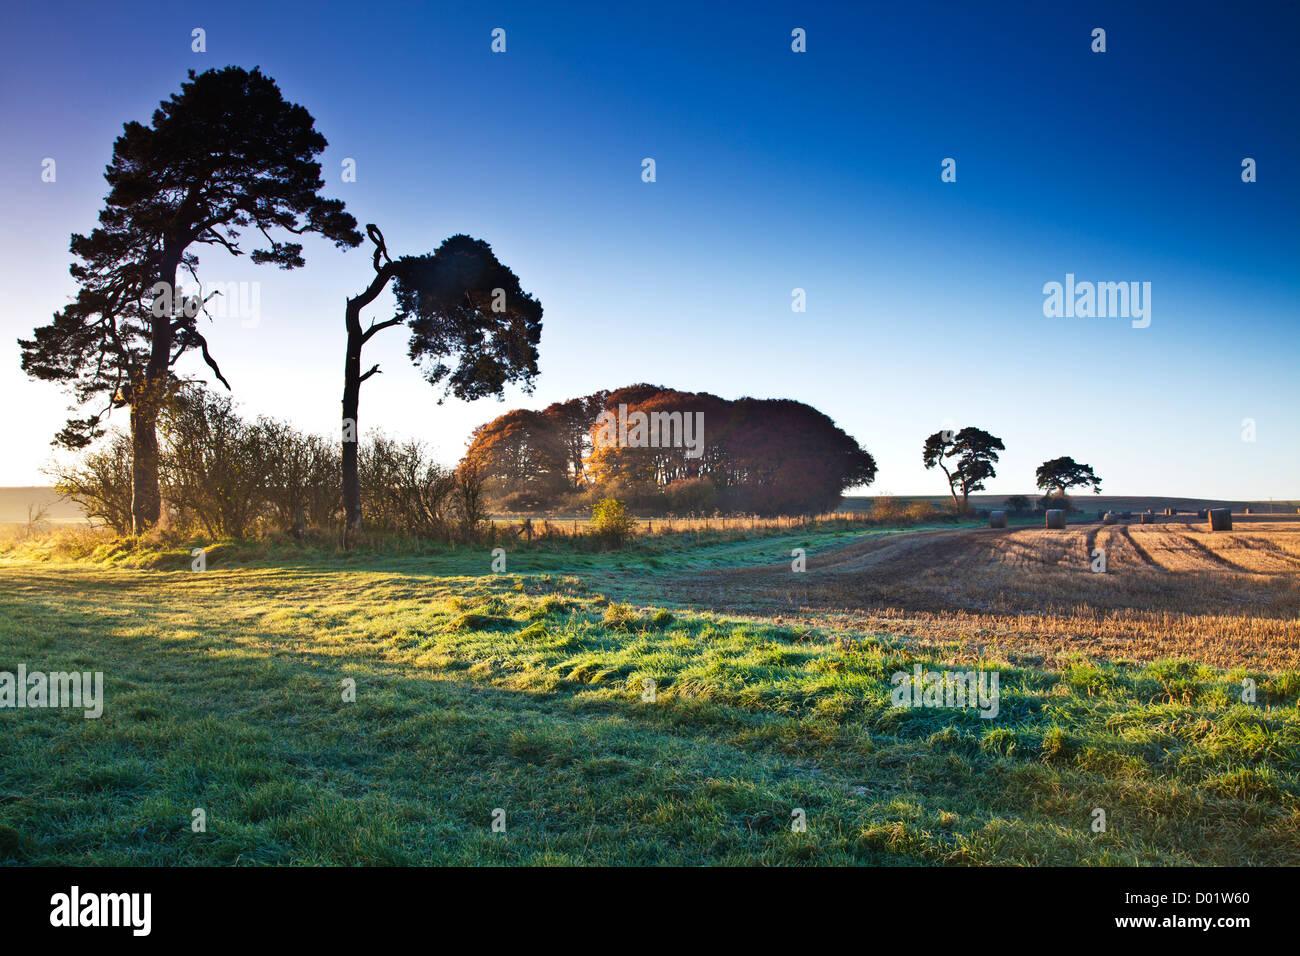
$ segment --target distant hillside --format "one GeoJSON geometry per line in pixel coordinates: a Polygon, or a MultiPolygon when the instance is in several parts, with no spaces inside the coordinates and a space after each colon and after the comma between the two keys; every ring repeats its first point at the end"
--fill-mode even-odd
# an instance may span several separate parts
{"type": "Polygon", "coordinates": [[[72,502],[60,499],[51,486],[28,486],[24,487],[0,487],[0,524],[17,523],[25,524],[28,520],[28,507],[32,505],[34,511],[44,506],[47,510],[43,520],[47,523],[80,523],[86,520],[80,508],[72,502]]]}
{"type": "MultiPolygon", "coordinates": [[[[1115,496],[1084,494],[1071,495],[1074,505],[1086,512],[1109,510],[1139,512],[1149,510],[1158,512],[1171,507],[1181,511],[1195,511],[1205,508],[1228,508],[1235,513],[1241,513],[1248,507],[1254,512],[1295,514],[1300,500],[1278,500],[1272,501],[1146,496],[1115,496]]],[[[978,509],[1002,508],[1009,495],[978,494],[970,497],[971,506],[978,509]]],[[[869,511],[877,496],[846,497],[839,511],[869,511]]],[[[946,495],[912,496],[892,496],[900,502],[925,501],[941,506],[951,503],[951,497],[946,495]]],[[[1025,495],[1032,503],[1040,497],[1040,492],[1025,495]]]]}

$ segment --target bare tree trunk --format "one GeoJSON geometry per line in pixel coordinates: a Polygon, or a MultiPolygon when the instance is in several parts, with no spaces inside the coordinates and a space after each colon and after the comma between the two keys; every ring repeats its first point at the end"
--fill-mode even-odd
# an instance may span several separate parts
{"type": "Polygon", "coordinates": [[[137,535],[145,533],[157,523],[161,515],[161,499],[159,477],[159,450],[157,427],[160,412],[167,393],[173,337],[173,311],[175,303],[175,279],[179,261],[177,256],[166,251],[158,281],[166,285],[166,291],[155,298],[151,334],[150,358],[143,373],[130,383],[130,425],[132,441],[132,532],[137,535]]]}
{"type": "Polygon", "coordinates": [[[388,256],[382,235],[374,224],[367,224],[367,232],[376,245],[373,260],[376,275],[365,291],[347,301],[345,316],[347,335],[342,423],[342,492],[344,507],[344,548],[348,547],[352,536],[362,529],[362,518],[358,456],[359,431],[357,424],[360,385],[379,370],[377,364],[363,374],[360,370],[362,347],[373,335],[386,328],[400,324],[403,320],[399,317],[372,324],[363,332],[360,320],[361,310],[376,299],[397,271],[388,256]]]}
{"type": "Polygon", "coordinates": [[[940,459],[938,463],[948,481],[950,489],[950,494],[953,500],[955,512],[960,515],[964,510],[963,506],[964,502],[959,501],[956,490],[956,483],[954,477],[940,459]]]}
{"type": "Polygon", "coordinates": [[[159,448],[157,436],[157,409],[143,401],[131,406],[130,423],[132,451],[132,533],[138,535],[143,534],[156,524],[161,515],[161,501],[159,481],[159,448]]]}
{"type": "Polygon", "coordinates": [[[358,310],[349,299],[347,314],[347,346],[345,362],[345,380],[342,404],[342,493],[344,509],[344,545],[348,547],[351,537],[362,529],[362,519],[359,477],[357,421],[361,378],[360,362],[363,339],[358,310]]]}

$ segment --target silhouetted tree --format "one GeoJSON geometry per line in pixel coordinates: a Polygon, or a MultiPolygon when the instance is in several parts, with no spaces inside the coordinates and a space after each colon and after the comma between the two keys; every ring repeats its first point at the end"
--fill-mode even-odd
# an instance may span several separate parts
{"type": "Polygon", "coordinates": [[[998,452],[1006,450],[1002,440],[979,428],[967,427],[954,434],[950,432],[936,432],[926,439],[923,448],[923,462],[927,469],[940,468],[947,478],[955,509],[959,513],[966,513],[970,493],[984,489],[984,480],[997,476],[993,465],[999,460],[998,452]],[[960,501],[957,495],[960,488],[960,501]]]}
{"type": "Polygon", "coordinates": [[[251,252],[251,260],[291,269],[303,265],[301,244],[272,238],[275,228],[296,235],[314,231],[345,248],[362,240],[341,201],[320,198],[320,165],[315,159],[328,145],[304,107],[286,102],[272,78],[234,66],[195,74],[153,114],[150,127],[130,121],[116,142],[105,176],[110,188],[96,229],[88,236],[72,235],[71,250],[76,259],[70,270],[78,285],[77,297],[29,340],[20,340],[23,368],[31,377],[65,384],[80,407],[102,396],[105,407],[85,418],[71,419],[55,440],[68,448],[83,448],[101,433],[100,423],[113,407],[129,407],[132,445],[132,524],[138,534],[157,522],[160,512],[157,423],[165,400],[176,390],[175,362],[196,348],[219,381],[229,387],[197,326],[197,315],[207,312],[200,297],[177,301],[177,273],[183,269],[198,282],[196,246],[217,246],[241,256],[240,230],[252,226],[268,244],[251,252]]]}
{"type": "Polygon", "coordinates": [[[1061,457],[1045,462],[1036,469],[1036,487],[1046,492],[1055,491],[1057,497],[1065,497],[1069,488],[1079,486],[1092,486],[1094,493],[1101,493],[1101,479],[1096,476],[1091,466],[1075,462],[1071,457],[1061,457]]]}
{"type": "Polygon", "coordinates": [[[364,292],[348,300],[346,312],[347,338],[343,408],[342,486],[345,515],[345,538],[362,527],[362,511],[356,448],[360,385],[379,370],[378,364],[361,373],[361,349],[380,330],[405,323],[410,330],[408,354],[430,384],[445,386],[439,405],[449,394],[464,400],[501,395],[509,382],[520,382],[528,393],[536,376],[542,312],[542,304],[521,288],[518,277],[497,259],[488,243],[462,234],[447,238],[432,254],[391,260],[378,227],[366,226],[376,248],[372,258],[376,276],[364,292]],[[392,280],[398,309],[394,317],[361,330],[360,310],[374,301],[392,280]]]}

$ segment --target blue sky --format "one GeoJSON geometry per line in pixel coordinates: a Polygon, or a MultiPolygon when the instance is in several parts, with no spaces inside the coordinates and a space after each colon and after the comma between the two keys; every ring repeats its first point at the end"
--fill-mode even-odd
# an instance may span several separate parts
{"type": "MultiPolygon", "coordinates": [[[[15,343],[70,296],[68,234],[92,228],[106,189],[101,173],[124,120],[146,120],[191,68],[258,65],[313,114],[326,138],[326,194],[343,198],[359,221],[379,223],[393,252],[422,253],[457,231],[486,239],[546,306],[536,395],[442,405],[405,358],[405,335],[392,329],[366,347],[385,372],[363,387],[360,425],[427,440],[446,462],[459,457],[471,428],[503,411],[644,380],[724,396],[795,397],[825,411],[875,455],[881,469],[871,492],[940,493],[943,479],[920,465],[922,439],[945,425],[986,427],[1008,444],[991,492],[1028,492],[1036,464],[1066,453],[1095,466],[1107,493],[1300,498],[1300,280],[1296,4],[1261,5],[1242,11],[1189,3],[1133,11],[1127,4],[869,5],[759,4],[723,11],[688,5],[388,4],[145,4],[47,4],[14,8],[0,43],[0,271],[9,304],[0,320],[0,403],[14,410],[0,484],[37,483],[67,401],[55,387],[22,376],[15,343]],[[1042,285],[1070,273],[1080,280],[1151,282],[1151,326],[1135,330],[1125,318],[1044,318],[1042,285]],[[192,28],[207,30],[207,53],[190,52],[192,28]],[[42,158],[57,159],[57,182],[40,182],[42,158]],[[792,28],[807,30],[807,53],[790,51],[792,28]],[[1241,182],[1242,158],[1257,160],[1258,182],[1241,182]],[[1092,28],[1106,29],[1107,52],[1090,52],[1092,28]],[[940,182],[941,160],[956,159],[957,182],[940,182]],[[506,29],[507,52],[489,51],[494,27],[506,29]],[[641,182],[642,158],[656,159],[657,182],[641,182]],[[791,312],[793,288],[806,289],[807,312],[791,312]],[[341,182],[343,159],[356,160],[357,182],[341,182]],[[1255,420],[1256,441],[1241,440],[1245,418],[1255,420]]],[[[308,242],[306,268],[286,273],[208,251],[200,268],[208,282],[261,281],[262,321],[253,329],[230,321],[210,329],[212,348],[243,405],[331,435],[338,429],[345,299],[369,282],[369,254],[308,242]]]]}

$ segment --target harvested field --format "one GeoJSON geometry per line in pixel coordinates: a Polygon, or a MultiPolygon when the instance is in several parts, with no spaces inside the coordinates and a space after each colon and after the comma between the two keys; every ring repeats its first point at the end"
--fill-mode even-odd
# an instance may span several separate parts
{"type": "Polygon", "coordinates": [[[1225,667],[1300,667],[1300,521],[1292,519],[1238,520],[1233,532],[1210,532],[1204,520],[1161,517],[1155,524],[1072,525],[1063,531],[1040,528],[969,529],[868,537],[835,550],[808,553],[806,573],[793,574],[788,561],[760,568],[732,569],[677,578],[675,587],[684,601],[748,613],[870,631],[886,630],[944,646],[957,643],[976,655],[995,649],[1019,658],[1050,661],[1075,652],[1115,659],[1150,660],[1177,655],[1225,667]],[[1091,570],[1094,549],[1105,551],[1106,573],[1091,570]]]}

